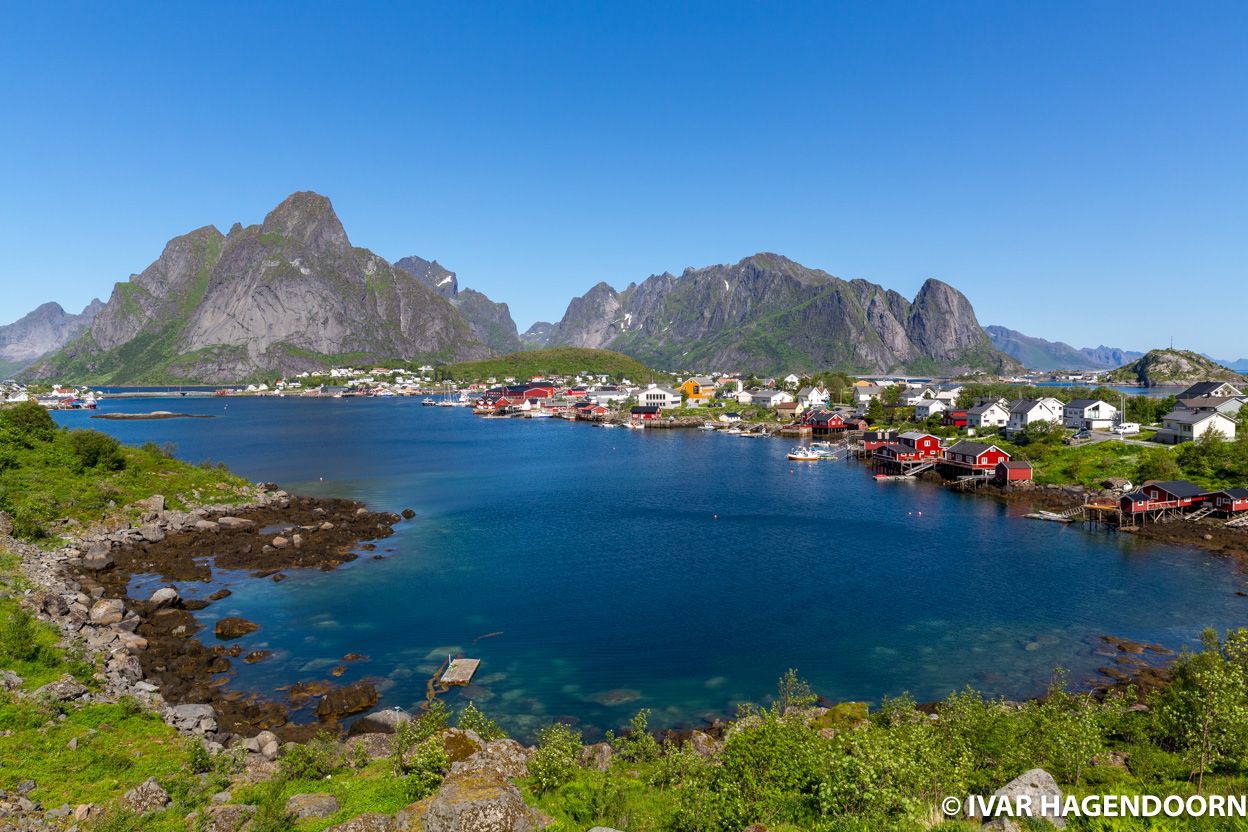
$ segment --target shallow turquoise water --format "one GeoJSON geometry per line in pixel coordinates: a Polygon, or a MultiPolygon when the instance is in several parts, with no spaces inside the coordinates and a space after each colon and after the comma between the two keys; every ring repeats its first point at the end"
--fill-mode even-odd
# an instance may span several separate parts
{"type": "Polygon", "coordinates": [[[786,442],[682,431],[605,430],[556,420],[480,420],[464,409],[422,408],[415,399],[187,399],[175,401],[105,401],[105,410],[167,409],[216,414],[218,419],[127,422],[89,420],[84,412],[56,414],[61,423],[95,427],[131,443],[172,441],[186,460],[221,460],[252,480],[274,480],[292,491],[359,498],[378,510],[414,509],[419,515],[381,544],[383,559],[363,558],[333,573],[292,570],[284,583],[219,574],[235,594],[200,613],[204,622],[239,614],[262,624],[243,646],[275,650],[273,659],[250,666],[237,662],[234,685],[267,693],[294,678],[324,678],[348,651],[366,654],[340,681],[373,677],[383,691],[382,704],[410,707],[423,699],[425,681],[445,654],[456,650],[483,660],[475,685],[451,696],[467,696],[521,734],[558,716],[576,719],[590,732],[622,725],[638,707],[652,708],[656,725],[681,725],[732,712],[738,702],[763,700],[786,667],[797,667],[827,698],[873,700],[907,691],[924,701],[968,684],[1015,698],[1039,692],[1059,664],[1081,685],[1112,660],[1092,653],[1103,632],[1178,648],[1195,644],[1202,627],[1244,626],[1248,600],[1234,594],[1244,581],[1235,563],[1199,552],[1010,516],[1018,510],[921,483],[876,483],[858,463],[786,463],[786,442]]]}

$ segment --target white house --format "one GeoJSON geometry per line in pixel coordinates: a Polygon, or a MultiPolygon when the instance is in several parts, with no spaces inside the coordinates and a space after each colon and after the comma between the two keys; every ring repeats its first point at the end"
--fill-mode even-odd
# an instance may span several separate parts
{"type": "Polygon", "coordinates": [[[1014,435],[1025,430],[1029,424],[1043,422],[1059,426],[1063,422],[1064,407],[1062,402],[1054,398],[1045,397],[1038,399],[1022,399],[1012,404],[1006,428],[1007,434],[1014,435]]]}
{"type": "Polygon", "coordinates": [[[1178,399],[1205,397],[1237,397],[1243,395],[1241,391],[1228,382],[1216,381],[1207,381],[1195,383],[1178,395],[1178,399]]]}
{"type": "Polygon", "coordinates": [[[784,385],[788,387],[795,387],[801,382],[801,378],[795,374],[788,374],[783,380],[784,385]]]}
{"type": "Polygon", "coordinates": [[[639,406],[656,406],[667,409],[679,408],[682,400],[680,394],[670,389],[651,385],[645,389],[639,390],[637,396],[639,406]]]}
{"type": "Polygon", "coordinates": [[[911,388],[902,393],[900,399],[900,403],[907,406],[917,406],[923,401],[935,399],[936,395],[935,391],[927,387],[922,387],[918,388],[911,388]]]}
{"type": "Polygon", "coordinates": [[[1003,399],[982,401],[967,410],[968,426],[978,428],[997,428],[1006,426],[1009,420],[1009,411],[1006,407],[1003,399]]]}
{"type": "Polygon", "coordinates": [[[925,420],[931,416],[939,414],[945,411],[949,406],[947,402],[941,399],[934,398],[920,400],[915,406],[915,418],[918,420],[925,420]]]}
{"type": "Polygon", "coordinates": [[[801,407],[806,408],[821,406],[826,405],[829,400],[829,395],[827,391],[821,387],[813,386],[810,386],[800,389],[797,395],[797,402],[801,407]]]}
{"type": "Polygon", "coordinates": [[[1219,432],[1224,439],[1233,440],[1236,434],[1236,420],[1215,410],[1199,411],[1179,408],[1164,416],[1162,420],[1163,429],[1155,434],[1154,441],[1170,444],[1178,444],[1199,439],[1212,431],[1219,432]]]}
{"type": "Polygon", "coordinates": [[[790,393],[782,390],[761,390],[752,394],[751,399],[752,404],[766,407],[773,408],[782,403],[795,402],[794,396],[790,393]]]}
{"type": "Polygon", "coordinates": [[[935,394],[935,398],[945,401],[951,407],[955,406],[958,399],[962,392],[963,388],[961,385],[954,384],[950,385],[943,385],[938,388],[935,394]]]}
{"type": "Polygon", "coordinates": [[[1075,399],[1065,405],[1063,413],[1063,423],[1067,428],[1094,430],[1109,430],[1118,419],[1118,408],[1100,400],[1084,399],[1075,399]]]}

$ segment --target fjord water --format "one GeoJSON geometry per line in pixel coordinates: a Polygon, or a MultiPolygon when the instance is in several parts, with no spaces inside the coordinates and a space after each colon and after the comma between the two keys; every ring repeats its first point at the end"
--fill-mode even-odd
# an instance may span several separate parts
{"type": "MultiPolygon", "coordinates": [[[[1057,665],[1070,669],[1070,683],[1083,686],[1114,658],[1093,653],[1101,633],[1179,648],[1195,644],[1201,628],[1244,625],[1248,600],[1235,594],[1243,579],[1236,563],[1195,550],[1152,545],[1131,537],[1021,519],[1021,510],[924,483],[875,482],[859,463],[792,463],[783,459],[788,443],[684,430],[608,430],[551,419],[481,420],[464,409],[420,407],[416,399],[200,399],[165,401],[105,400],[100,412],[166,409],[214,415],[213,420],[91,421],[85,412],[57,413],[62,424],[102,429],[129,443],[172,442],[183,459],[221,461],[251,480],[271,480],[294,492],[361,499],[379,511],[416,510],[377,551],[331,573],[290,569],[282,583],[229,574],[216,575],[234,594],[199,613],[209,644],[215,619],[240,614],[261,624],[260,631],[241,640],[245,650],[271,648],[274,657],[251,666],[236,660],[231,686],[268,695],[295,680],[325,679],[346,653],[365,654],[337,681],[377,680],[384,706],[411,707],[424,699],[426,682],[448,652],[482,659],[475,685],[450,696],[467,697],[521,736],[557,717],[574,718],[589,733],[621,726],[639,707],[653,708],[652,725],[685,725],[732,712],[741,701],[763,701],[784,669],[795,666],[827,698],[875,700],[907,691],[923,701],[968,685],[1016,698],[1040,693],[1057,665]]],[[[194,597],[213,591],[215,584],[180,588],[194,597]]]]}

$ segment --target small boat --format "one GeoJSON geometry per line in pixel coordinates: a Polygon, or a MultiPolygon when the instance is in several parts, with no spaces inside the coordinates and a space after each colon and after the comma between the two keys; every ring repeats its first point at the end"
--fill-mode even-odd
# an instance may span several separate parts
{"type": "Polygon", "coordinates": [[[716,426],[710,423],[704,423],[703,425],[699,426],[699,430],[707,431],[711,431],[718,430],[716,426]]]}
{"type": "Polygon", "coordinates": [[[620,426],[615,423],[611,422],[598,422],[594,423],[597,427],[606,428],[615,428],[620,426]]]}
{"type": "Polygon", "coordinates": [[[787,460],[800,461],[819,461],[822,457],[817,453],[808,448],[800,447],[791,450],[787,455],[787,460]]]}
{"type": "Polygon", "coordinates": [[[744,432],[739,428],[734,427],[730,428],[726,431],[726,434],[733,435],[740,435],[744,432]]]}
{"type": "Polygon", "coordinates": [[[437,402],[433,398],[429,397],[422,398],[421,405],[424,406],[436,406],[437,402]]]}
{"type": "Polygon", "coordinates": [[[1023,516],[1029,519],[1036,519],[1064,523],[1069,523],[1073,522],[1073,518],[1049,511],[1045,511],[1041,510],[1033,513],[1029,513],[1023,516]]]}

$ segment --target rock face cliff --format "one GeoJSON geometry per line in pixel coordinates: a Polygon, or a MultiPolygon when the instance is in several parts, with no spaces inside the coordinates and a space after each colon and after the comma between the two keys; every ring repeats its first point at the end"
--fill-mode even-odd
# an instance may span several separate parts
{"type": "Polygon", "coordinates": [[[652,276],[619,292],[603,282],[570,303],[562,320],[548,330],[526,333],[525,342],[553,346],[604,347],[627,354],[660,369],[730,369],[769,374],[792,371],[834,369],[858,372],[910,372],[1013,371],[1018,364],[992,347],[969,302],[959,291],[937,280],[927,280],[913,301],[865,280],[846,281],[775,254],[760,253],[732,265],[720,265],[652,276]]]}
{"type": "Polygon", "coordinates": [[[448,270],[436,261],[428,261],[416,256],[409,256],[396,261],[395,266],[411,275],[451,302],[467,321],[475,337],[493,351],[506,354],[520,350],[522,346],[516,326],[506,303],[494,302],[484,294],[472,289],[460,289],[456,274],[448,270]]]}
{"type": "Polygon", "coordinates": [[[1141,358],[1142,353],[1102,345],[1094,348],[1076,348],[1062,342],[1052,342],[1000,326],[987,326],[986,331],[995,348],[1015,359],[1030,369],[1041,370],[1088,370],[1113,369],[1141,358]]]}
{"type": "Polygon", "coordinates": [[[226,236],[210,225],[171,240],[159,258],[140,274],[115,286],[111,298],[85,333],[29,370],[31,377],[81,380],[102,383],[177,381],[223,382],[276,376],[320,367],[337,360],[365,363],[386,359],[467,360],[490,354],[451,302],[419,280],[364,248],[353,247],[328,198],[303,191],[287,198],[257,226],[235,225],[226,236]]]}
{"type": "Polygon", "coordinates": [[[59,304],[52,302],[43,304],[14,323],[0,327],[0,376],[6,377],[17,372],[43,356],[64,346],[83,332],[92,322],[105,305],[96,298],[79,314],[68,313],[59,304]]]}

